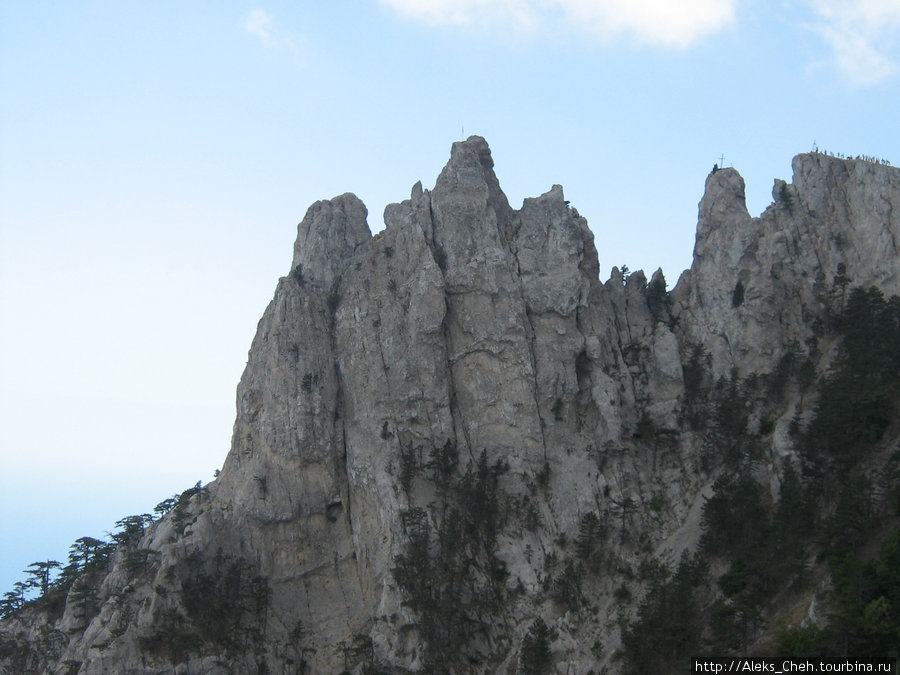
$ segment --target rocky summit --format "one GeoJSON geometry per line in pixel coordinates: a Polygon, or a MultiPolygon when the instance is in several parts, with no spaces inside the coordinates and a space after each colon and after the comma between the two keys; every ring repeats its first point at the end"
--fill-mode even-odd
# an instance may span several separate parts
{"type": "MultiPolygon", "coordinates": [[[[662,274],[618,271],[601,284],[593,233],[558,185],[514,210],[499,186],[487,142],[476,136],[453,144],[451,158],[430,191],[415,183],[409,199],[385,208],[385,229],[372,237],[364,204],[351,193],[311,205],[299,226],[291,265],[259,323],[240,384],[232,444],[218,479],[160,503],[157,514],[125,517],[112,541],[78,540],[68,563],[38,589],[8,593],[0,629],[0,673],[573,673],[673,672],[694,653],[782,654],[801,638],[828,649],[831,609],[841,608],[841,569],[830,562],[837,551],[863,566],[879,559],[897,529],[898,437],[897,294],[900,288],[900,170],[878,163],[813,153],[794,157],[792,182],[774,181],[773,203],[757,218],[746,211],[743,178],[731,168],[713,170],[701,198],[693,263],[670,291],[662,274]]],[[[890,636],[895,588],[876,609],[890,636]]]]}

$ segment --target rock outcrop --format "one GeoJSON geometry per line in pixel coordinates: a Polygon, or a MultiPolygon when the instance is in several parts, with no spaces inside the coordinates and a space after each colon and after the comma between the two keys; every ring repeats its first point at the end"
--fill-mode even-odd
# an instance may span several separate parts
{"type": "MultiPolygon", "coordinates": [[[[432,191],[415,184],[409,199],[384,209],[385,231],[370,235],[364,205],[352,193],[312,205],[299,225],[292,264],[261,319],[238,390],[233,443],[218,480],[185,493],[159,521],[129,533],[102,568],[90,572],[90,589],[74,586],[57,615],[27,607],[5,621],[1,633],[20,646],[5,661],[54,672],[425,672],[444,649],[455,653],[441,666],[455,672],[513,672],[527,631],[539,617],[552,629],[556,673],[617,672],[621,622],[633,616],[634,606],[621,598],[647,556],[670,561],[698,544],[700,508],[724,462],[696,422],[709,412],[717,381],[770,373],[788,351],[827,341],[827,322],[840,301],[835,277],[900,293],[900,170],[811,153],[794,158],[794,182],[775,181],[773,204],[757,219],[747,212],[741,175],[729,168],[710,173],[700,207],[693,264],[670,293],[660,270],[648,281],[641,271],[600,282],[593,234],[558,186],[513,210],[500,188],[486,141],[473,137],[456,144],[432,191]],[[578,579],[579,598],[566,597],[567,566],[591,513],[606,527],[602,565],[578,579]]],[[[758,470],[777,488],[777,472],[793,452],[787,429],[799,402],[790,398],[780,407],[758,470]]],[[[827,365],[828,350],[815,349],[820,370],[827,365]]]]}
{"type": "Polygon", "coordinates": [[[776,179],[773,191],[773,204],[758,218],[751,218],[744,203],[744,180],[731,168],[710,174],[701,203],[693,265],[676,292],[691,320],[687,322],[691,336],[711,350],[717,374],[736,366],[746,373],[764,371],[792,341],[805,337],[818,317],[820,322],[829,309],[838,268],[858,286],[874,285],[893,295],[900,284],[900,260],[897,237],[900,220],[893,209],[898,189],[898,170],[865,161],[843,160],[814,152],[794,157],[792,185],[776,179]]]}

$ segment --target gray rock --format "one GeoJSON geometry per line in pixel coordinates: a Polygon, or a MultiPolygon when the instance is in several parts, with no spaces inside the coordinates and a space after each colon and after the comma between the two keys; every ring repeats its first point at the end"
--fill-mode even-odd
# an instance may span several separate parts
{"type": "MultiPolygon", "coordinates": [[[[833,282],[839,263],[856,284],[876,284],[889,294],[899,291],[900,170],[814,154],[795,157],[793,184],[775,181],[773,204],[757,219],[746,211],[743,179],[731,168],[710,174],[700,208],[693,264],[670,293],[660,269],[648,281],[641,270],[600,283],[593,235],[557,185],[514,210],[500,189],[486,141],[475,136],[453,145],[451,158],[431,191],[416,183],[408,200],[385,207],[385,231],[371,237],[363,203],[350,193],[312,205],[299,225],[290,275],[280,280],[258,327],[238,390],[233,442],[219,478],[148,528],[140,541],[119,548],[106,569],[94,575],[93,612],[72,592],[57,623],[60,644],[29,662],[54,673],[79,660],[82,672],[248,672],[264,663],[271,673],[360,671],[365,663],[421,672],[428,656],[423,619],[397,581],[395,569],[412,536],[403,521],[418,507],[435,532],[451,518],[447,488],[437,485],[432,458],[451,445],[460,453],[453,481],[472,480],[482,451],[490,466],[507,467],[498,480],[503,515],[492,554],[506,575],[493,587],[476,549],[459,601],[478,608],[483,630],[461,649],[493,672],[514,666],[522,639],[536,615],[557,631],[553,654],[566,672],[583,673],[605,666],[615,673],[620,621],[635,609],[618,605],[613,595],[650,549],[666,560],[697,544],[701,508],[719,466],[690,420],[694,411],[685,390],[685,368],[709,362],[699,381],[708,393],[719,378],[770,373],[785,352],[815,336],[837,301],[833,282]],[[198,578],[215,590],[239,562],[244,584],[264,578],[272,594],[242,597],[241,640],[256,647],[235,649],[205,633],[189,591],[198,578]],[[594,611],[561,606],[552,585],[587,513],[597,514],[612,532],[604,543],[605,571],[585,578],[581,589],[594,611]],[[179,652],[161,637],[174,620],[195,642],[179,652]],[[135,569],[134,551],[149,550],[148,563],[135,569]],[[471,595],[494,587],[501,601],[471,595]]],[[[31,609],[3,622],[2,632],[36,644],[44,619],[31,609]]],[[[796,401],[790,400],[773,437],[771,476],[792,451],[785,429],[796,401]]]]}

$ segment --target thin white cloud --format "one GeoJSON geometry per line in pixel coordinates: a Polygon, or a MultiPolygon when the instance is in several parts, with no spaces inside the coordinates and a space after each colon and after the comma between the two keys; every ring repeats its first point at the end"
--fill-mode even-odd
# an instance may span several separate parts
{"type": "Polygon", "coordinates": [[[602,40],[627,37],[641,43],[673,48],[686,48],[703,38],[724,28],[733,21],[736,0],[591,0],[381,0],[382,4],[389,6],[404,16],[434,25],[443,24],[481,28],[502,27],[521,32],[532,32],[541,28],[559,24],[602,40]]]}
{"type": "Polygon", "coordinates": [[[674,48],[687,48],[701,39],[722,29],[734,20],[735,0],[683,0],[676,2],[669,0],[559,0],[566,18],[591,33],[606,38],[612,38],[621,34],[633,36],[639,42],[674,48]]]}
{"type": "Polygon", "coordinates": [[[265,44],[270,45],[273,41],[273,35],[274,21],[273,17],[264,10],[260,9],[254,9],[249,13],[244,22],[243,27],[249,33],[256,36],[265,44]]]}
{"type": "Polygon", "coordinates": [[[806,0],[817,17],[814,28],[832,48],[836,66],[841,74],[854,84],[871,85],[883,82],[900,71],[898,47],[898,37],[900,33],[900,0],[806,0]]]}
{"type": "Polygon", "coordinates": [[[382,0],[383,3],[393,8],[402,15],[412,19],[424,21],[431,25],[445,24],[470,27],[479,26],[483,27],[499,24],[505,24],[516,30],[528,32],[536,28],[540,20],[540,13],[535,5],[542,4],[531,0],[382,0]]]}
{"type": "Polygon", "coordinates": [[[260,40],[268,48],[286,51],[292,55],[298,65],[302,65],[300,50],[295,39],[284,34],[276,28],[274,17],[263,9],[254,9],[248,14],[243,23],[243,29],[260,40]]]}

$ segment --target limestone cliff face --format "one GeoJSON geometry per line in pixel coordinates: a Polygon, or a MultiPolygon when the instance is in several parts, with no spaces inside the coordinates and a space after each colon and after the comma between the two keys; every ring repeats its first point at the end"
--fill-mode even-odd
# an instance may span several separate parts
{"type": "MultiPolygon", "coordinates": [[[[452,491],[484,466],[494,466],[501,512],[486,544],[461,544],[470,559],[456,597],[477,627],[465,645],[443,645],[466,656],[451,667],[456,672],[513,672],[524,635],[538,616],[556,631],[552,650],[557,673],[615,672],[620,620],[634,610],[614,598],[641,560],[651,554],[670,561],[697,544],[699,510],[721,463],[691,424],[685,384],[692,356],[708,359],[701,386],[708,396],[718,378],[770,373],[786,350],[810,343],[834,306],[834,275],[900,292],[900,170],[813,154],[795,157],[793,183],[775,182],[773,204],[757,219],[746,212],[743,179],[731,168],[710,174],[701,204],[693,263],[670,294],[660,271],[648,281],[641,271],[599,282],[593,235],[558,185],[514,210],[500,189],[486,141],[473,137],[456,144],[432,191],[416,183],[408,200],[386,207],[384,231],[371,237],[363,204],[351,193],[312,205],[299,225],[291,272],[281,279],[258,327],[239,388],[232,447],[217,481],[185,496],[170,513],[117,551],[95,579],[91,606],[72,591],[61,616],[47,620],[35,609],[7,620],[4,632],[36,643],[48,631],[57,637],[28,663],[55,672],[335,672],[422,672],[438,645],[428,644],[427,620],[397,576],[398,558],[421,533],[410,525],[412,513],[443,533],[453,512],[452,491]],[[564,604],[556,585],[586,514],[600,514],[611,530],[603,570],[582,579],[583,608],[564,604]],[[205,627],[198,578],[217,599],[229,593],[218,583],[237,562],[245,572],[229,579],[268,584],[235,613],[235,640],[218,643],[205,627]],[[437,462],[450,448],[457,456],[443,476],[437,462]],[[170,647],[178,630],[192,637],[188,644],[170,647]],[[134,551],[146,551],[141,565],[134,564],[134,551]],[[489,590],[499,601],[479,603],[489,590]]],[[[784,433],[776,434],[766,458],[772,475],[790,448],[784,433]]],[[[776,412],[782,432],[795,409],[776,412]]]]}
{"type": "Polygon", "coordinates": [[[773,191],[774,203],[758,218],[751,218],[744,203],[744,180],[731,168],[710,174],[701,204],[694,261],[675,294],[680,300],[676,313],[691,316],[684,322],[686,333],[709,348],[718,374],[736,365],[746,372],[762,372],[794,340],[802,341],[825,315],[833,300],[834,278],[842,268],[855,285],[876,285],[888,293],[896,293],[900,282],[899,216],[894,209],[900,184],[900,171],[868,162],[837,159],[814,152],[794,158],[792,185],[776,179],[773,191]]]}

